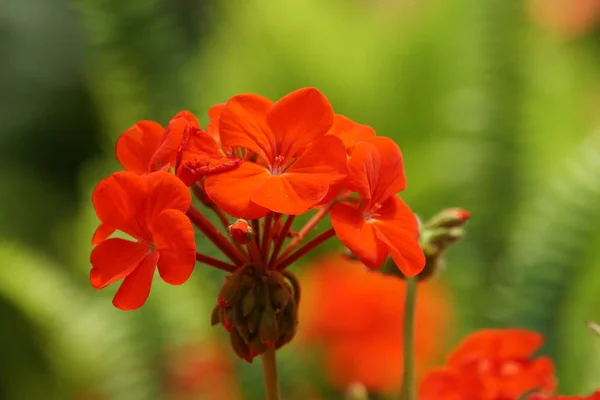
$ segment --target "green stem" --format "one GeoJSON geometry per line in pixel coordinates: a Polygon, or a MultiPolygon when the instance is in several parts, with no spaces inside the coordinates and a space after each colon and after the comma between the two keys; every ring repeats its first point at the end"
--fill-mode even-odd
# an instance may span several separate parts
{"type": "Polygon", "coordinates": [[[406,290],[404,317],[404,336],[403,341],[404,361],[403,374],[402,389],[400,397],[401,400],[417,400],[415,377],[414,354],[414,321],[417,286],[417,281],[416,277],[406,278],[407,285],[406,290]]]}
{"type": "Polygon", "coordinates": [[[278,375],[276,361],[276,354],[275,350],[272,346],[264,353],[261,356],[266,393],[266,400],[279,400],[281,399],[278,379],[278,375]]]}

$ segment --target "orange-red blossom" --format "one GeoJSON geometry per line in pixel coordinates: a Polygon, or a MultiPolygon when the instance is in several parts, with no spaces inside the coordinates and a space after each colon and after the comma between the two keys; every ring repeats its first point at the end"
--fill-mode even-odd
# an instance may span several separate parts
{"type": "Polygon", "coordinates": [[[476,332],[467,337],[454,351],[448,359],[446,366],[430,371],[420,383],[419,400],[460,400],[464,399],[481,400],[517,400],[528,393],[537,392],[546,395],[553,393],[556,385],[553,362],[547,357],[534,357],[533,355],[543,343],[543,337],[538,333],[522,329],[484,329],[476,332]]]}
{"type": "Polygon", "coordinates": [[[140,121],[121,135],[116,144],[116,157],[126,171],[115,173],[98,184],[93,195],[94,206],[101,223],[93,238],[91,282],[98,290],[124,278],[113,304],[122,309],[136,309],[144,303],[149,293],[155,268],[167,283],[178,285],[188,280],[197,261],[232,273],[247,265],[280,272],[316,247],[336,235],[367,266],[377,268],[389,254],[405,275],[413,276],[422,270],[425,260],[418,242],[417,219],[396,193],[404,189],[406,182],[400,149],[392,140],[377,136],[371,128],[334,113],[332,106],[322,93],[312,87],[294,91],[275,102],[259,95],[241,94],[209,109],[210,122],[204,131],[195,116],[187,111],[178,112],[164,128],[154,121],[140,121]],[[196,251],[193,225],[222,252],[224,259],[211,257],[196,251]],[[305,239],[330,210],[333,227],[311,239],[305,239]],[[191,200],[190,189],[206,210],[214,213],[222,226],[218,228],[191,200]],[[303,227],[293,228],[294,217],[314,209],[318,210],[303,227]],[[133,240],[110,238],[116,230],[128,234],[133,240]],[[231,217],[244,220],[228,230],[233,221],[231,217]]]}

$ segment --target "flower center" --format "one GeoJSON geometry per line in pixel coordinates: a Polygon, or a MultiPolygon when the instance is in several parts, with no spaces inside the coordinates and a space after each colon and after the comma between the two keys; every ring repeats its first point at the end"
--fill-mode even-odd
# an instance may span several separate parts
{"type": "Polygon", "coordinates": [[[274,159],[273,165],[271,169],[272,174],[275,175],[280,175],[284,172],[285,168],[285,163],[284,165],[285,157],[281,155],[277,155],[274,159]]]}
{"type": "Polygon", "coordinates": [[[383,206],[379,203],[373,203],[367,210],[363,211],[363,218],[368,222],[372,222],[380,217],[380,214],[378,213],[379,209],[383,206]]]}

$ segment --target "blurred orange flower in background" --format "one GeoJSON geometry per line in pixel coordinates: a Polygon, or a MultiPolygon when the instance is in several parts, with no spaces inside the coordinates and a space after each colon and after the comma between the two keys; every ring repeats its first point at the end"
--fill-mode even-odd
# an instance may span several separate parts
{"type": "MultiPolygon", "coordinates": [[[[402,347],[403,311],[406,281],[371,270],[360,263],[338,255],[330,255],[317,261],[301,278],[303,286],[302,300],[300,304],[300,327],[299,341],[304,345],[322,345],[326,372],[332,385],[341,390],[346,390],[351,383],[360,382],[370,391],[385,393],[399,391],[401,387],[403,351],[402,347]]],[[[435,279],[420,284],[416,308],[416,341],[415,348],[417,375],[421,375],[441,355],[453,321],[452,309],[447,290],[441,282],[435,279]]]]}
{"type": "Polygon", "coordinates": [[[197,399],[214,400],[237,400],[241,398],[238,387],[234,361],[228,356],[230,352],[216,341],[190,343],[171,350],[167,354],[167,385],[168,399],[177,400],[197,399]]]}
{"type": "Polygon", "coordinates": [[[566,36],[574,37],[583,34],[592,29],[600,22],[600,0],[529,0],[529,7],[530,15],[535,22],[543,26],[566,36]]]}

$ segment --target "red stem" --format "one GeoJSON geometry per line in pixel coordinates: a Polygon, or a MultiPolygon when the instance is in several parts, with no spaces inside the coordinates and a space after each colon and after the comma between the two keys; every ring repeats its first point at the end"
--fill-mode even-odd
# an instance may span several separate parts
{"type": "Polygon", "coordinates": [[[255,235],[251,241],[247,245],[250,256],[253,261],[254,265],[260,267],[266,267],[263,259],[261,256],[260,248],[259,247],[260,239],[258,235],[256,235],[257,230],[259,226],[259,220],[255,219],[256,220],[252,220],[252,224],[255,231],[255,235]]]}
{"type": "Polygon", "coordinates": [[[309,232],[324,218],[333,206],[335,204],[335,200],[329,203],[323,207],[312,217],[307,222],[300,230],[296,236],[292,240],[288,245],[284,252],[278,259],[278,261],[287,257],[291,254],[295,247],[301,243],[309,232]]]}
{"type": "Polygon", "coordinates": [[[269,268],[273,267],[277,259],[282,246],[293,223],[295,216],[289,214],[283,227],[283,228],[276,233],[276,239],[274,247],[269,263],[269,268]]]}
{"type": "Polygon", "coordinates": [[[195,206],[191,205],[187,213],[186,213],[194,225],[210,240],[236,265],[241,265],[245,263],[245,258],[241,252],[224,236],[219,231],[195,206]]]}
{"type": "Polygon", "coordinates": [[[265,218],[263,237],[262,238],[260,252],[261,250],[261,258],[266,262],[268,259],[268,254],[270,247],[272,239],[272,232],[273,232],[272,228],[273,216],[271,212],[265,218]]]}
{"type": "Polygon", "coordinates": [[[196,261],[203,263],[222,270],[229,272],[234,272],[236,268],[235,266],[222,261],[212,257],[196,252],[196,261]]]}
{"type": "Polygon", "coordinates": [[[306,243],[290,256],[277,263],[276,270],[283,270],[295,262],[303,256],[325,242],[327,240],[335,236],[335,232],[333,228],[331,228],[326,231],[320,234],[306,243]]]}

